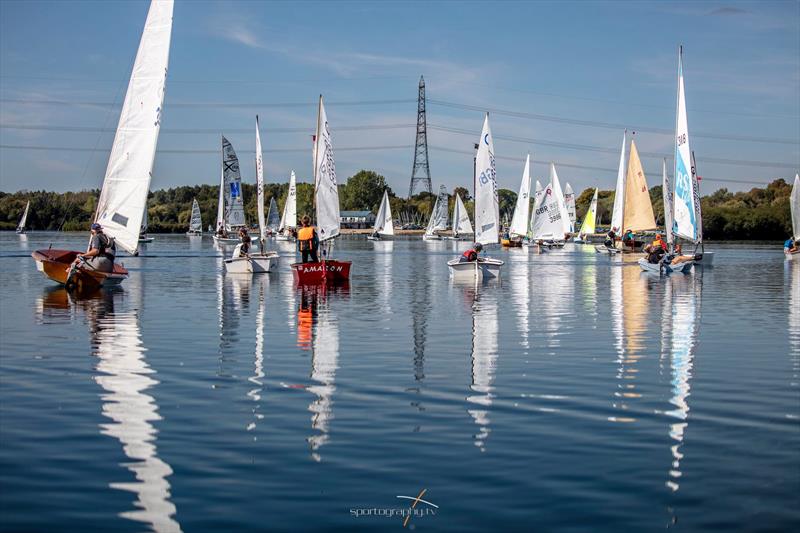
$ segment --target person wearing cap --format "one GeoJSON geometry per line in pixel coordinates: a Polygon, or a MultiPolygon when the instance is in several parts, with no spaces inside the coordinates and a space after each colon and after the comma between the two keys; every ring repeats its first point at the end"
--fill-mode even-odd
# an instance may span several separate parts
{"type": "Polygon", "coordinates": [[[94,223],[91,226],[91,237],[87,253],[76,256],[75,263],[82,262],[95,270],[108,273],[113,272],[115,256],[116,250],[114,240],[105,235],[100,224],[94,223]]]}
{"type": "Polygon", "coordinates": [[[460,258],[458,262],[473,262],[478,260],[478,255],[482,250],[482,246],[480,243],[476,243],[473,247],[463,253],[460,258]]]}

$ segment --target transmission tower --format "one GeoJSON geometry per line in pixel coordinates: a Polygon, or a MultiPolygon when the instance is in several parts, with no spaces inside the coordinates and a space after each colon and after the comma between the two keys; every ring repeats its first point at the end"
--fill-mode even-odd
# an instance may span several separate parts
{"type": "Polygon", "coordinates": [[[417,121],[414,160],[409,191],[409,197],[413,196],[415,189],[425,190],[432,195],[432,187],[428,157],[428,151],[426,125],[425,94],[425,85],[424,78],[421,76],[419,84],[418,105],[418,114],[417,121]]]}

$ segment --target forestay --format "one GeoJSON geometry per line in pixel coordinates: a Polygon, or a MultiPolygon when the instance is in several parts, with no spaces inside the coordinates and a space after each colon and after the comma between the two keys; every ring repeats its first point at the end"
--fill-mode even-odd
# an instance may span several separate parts
{"type": "Polygon", "coordinates": [[[387,191],[385,191],[377,215],[373,232],[389,236],[394,235],[394,231],[391,210],[387,191]]]}
{"type": "Polygon", "coordinates": [[[459,194],[456,194],[456,200],[453,215],[453,236],[456,237],[467,234],[472,234],[473,230],[467,210],[459,194]]]}
{"type": "Polygon", "coordinates": [[[241,183],[240,167],[238,158],[231,143],[223,136],[222,139],[222,157],[225,207],[225,219],[228,230],[232,227],[245,225],[245,221],[241,183]]]}
{"type": "Polygon", "coordinates": [[[625,186],[625,198],[623,222],[623,231],[629,230],[633,231],[652,230],[657,228],[646,179],[634,140],[632,139],[625,186]]]}
{"type": "Polygon", "coordinates": [[[691,241],[697,241],[697,224],[695,204],[695,179],[692,170],[691,152],[689,142],[682,64],[682,47],[679,48],[678,87],[675,138],[674,199],[674,225],[673,232],[678,236],[691,241]]]}
{"type": "Polygon", "coordinates": [[[313,162],[314,166],[315,196],[317,223],[321,242],[339,236],[340,226],[340,213],[338,189],[331,135],[322,97],[320,94],[316,134],[314,140],[313,162]]]}
{"type": "Polygon", "coordinates": [[[528,154],[526,159],[519,191],[509,231],[511,235],[522,237],[526,235],[530,210],[530,188],[531,184],[530,173],[530,155],[528,154]]]}
{"type": "Polygon", "coordinates": [[[613,231],[619,234],[623,232],[627,228],[622,228],[623,222],[623,214],[625,202],[625,159],[626,137],[626,129],[623,133],[623,137],[620,155],[617,180],[616,182],[615,197],[613,206],[611,226],[613,231]]]}
{"type": "Polygon", "coordinates": [[[475,222],[476,242],[483,244],[499,243],[499,209],[497,193],[496,172],[493,143],[487,112],[484,122],[475,163],[476,167],[475,174],[475,222]]]}
{"type": "Polygon", "coordinates": [[[116,131],[96,212],[95,221],[102,225],[106,234],[114,238],[117,245],[134,254],[138,251],[139,230],[145,208],[150,184],[162,114],[172,26],[173,0],[154,0],[150,6],[116,131]]]}

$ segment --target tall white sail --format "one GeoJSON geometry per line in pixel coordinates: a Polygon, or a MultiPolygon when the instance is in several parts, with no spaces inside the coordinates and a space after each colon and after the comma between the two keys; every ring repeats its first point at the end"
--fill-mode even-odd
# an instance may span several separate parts
{"type": "Polygon", "coordinates": [[[626,167],[625,163],[626,129],[623,133],[623,137],[619,163],[618,174],[615,191],[615,197],[613,206],[611,226],[613,231],[619,234],[625,230],[622,227],[623,222],[625,181],[625,171],[626,167]]]}
{"type": "Polygon", "coordinates": [[[800,240],[800,174],[796,174],[790,198],[790,205],[792,225],[793,235],[793,239],[796,241],[800,240]]]}
{"type": "Polygon", "coordinates": [[[691,161],[692,169],[691,167],[694,195],[696,226],[697,233],[696,242],[703,242],[703,230],[702,213],[700,195],[699,180],[695,158],[695,154],[693,150],[691,153],[691,161]]]}
{"type": "Polygon", "coordinates": [[[393,223],[392,218],[391,209],[388,196],[388,193],[385,189],[383,198],[379,208],[374,227],[374,232],[384,235],[394,235],[393,223]]]}
{"type": "MultiPolygon", "coordinates": [[[[564,239],[566,234],[572,232],[572,227],[560,183],[554,164],[551,161],[550,170],[550,177],[553,196],[557,202],[562,228],[561,235],[553,238],[560,239],[564,239]]],[[[550,216],[553,216],[552,211],[550,216]]]]}
{"type": "Polygon", "coordinates": [[[678,74],[678,89],[675,136],[674,203],[674,225],[673,232],[678,236],[693,241],[697,241],[697,220],[695,210],[695,180],[692,170],[691,152],[689,142],[682,64],[682,45],[679,49],[678,74]]]}
{"type": "Polygon", "coordinates": [[[559,208],[558,201],[553,192],[552,184],[548,183],[534,208],[532,234],[531,238],[535,240],[545,239],[546,240],[563,238],[563,223],[561,219],[561,211],[559,208]]]}
{"type": "Polygon", "coordinates": [[[457,238],[459,236],[473,233],[473,229],[469,217],[467,210],[459,194],[456,194],[456,200],[453,215],[453,236],[457,238]]]}
{"type": "Polygon", "coordinates": [[[526,236],[530,209],[530,190],[531,186],[530,169],[530,155],[528,154],[526,158],[522,179],[509,231],[510,234],[516,236],[526,236]]]}
{"type": "Polygon", "coordinates": [[[664,212],[664,218],[666,242],[670,247],[674,244],[673,227],[673,193],[668,175],[667,174],[666,158],[664,158],[662,166],[662,189],[664,212]]]}
{"type": "Polygon", "coordinates": [[[224,226],[225,218],[224,214],[225,202],[225,188],[224,171],[221,167],[220,182],[218,198],[218,202],[217,217],[215,231],[222,225],[224,226]]]}
{"type": "Polygon", "coordinates": [[[533,239],[533,229],[535,224],[536,216],[536,209],[544,192],[544,190],[539,180],[537,180],[535,185],[535,189],[533,201],[533,211],[530,217],[529,229],[527,235],[529,239],[533,239]]]}
{"type": "MultiPolygon", "coordinates": [[[[255,159],[257,190],[257,211],[260,241],[263,243],[266,238],[266,230],[264,214],[264,193],[263,160],[259,128],[259,120],[256,114],[255,147],[255,159]]],[[[272,203],[269,207],[272,208],[272,203]]]]}
{"type": "Polygon", "coordinates": [[[433,225],[431,231],[442,231],[447,229],[448,221],[448,196],[447,191],[444,185],[441,185],[439,193],[435,207],[432,213],[433,225]]]}
{"type": "Polygon", "coordinates": [[[161,120],[167,71],[172,24],[173,0],[153,0],[150,6],[122,108],[95,216],[96,221],[103,226],[104,232],[115,239],[117,245],[134,255],[138,250],[139,230],[147,200],[161,120]]]}
{"type": "Polygon", "coordinates": [[[293,228],[297,227],[297,217],[296,202],[297,198],[296,185],[296,178],[293,170],[291,173],[287,198],[279,226],[279,231],[283,231],[288,228],[293,228]]]}
{"type": "Polygon", "coordinates": [[[339,234],[340,226],[340,211],[337,181],[331,135],[322,97],[320,94],[318,113],[318,117],[313,156],[314,168],[315,194],[317,221],[317,226],[321,242],[335,237],[339,234]]]}
{"type": "Polygon", "coordinates": [[[26,224],[30,205],[30,201],[28,201],[22,215],[17,227],[17,232],[23,232],[25,229],[26,224]]]}
{"type": "Polygon", "coordinates": [[[493,143],[487,112],[484,122],[475,163],[475,230],[476,242],[483,244],[499,243],[499,208],[497,192],[496,171],[493,143]]]}
{"type": "Polygon", "coordinates": [[[193,201],[192,208],[189,230],[193,232],[202,232],[202,223],[201,212],[196,197],[193,201]]]}
{"type": "Polygon", "coordinates": [[[239,161],[237,156],[231,143],[223,136],[222,139],[222,156],[225,209],[225,221],[228,230],[232,227],[245,225],[244,207],[239,161]]]}
{"type": "Polygon", "coordinates": [[[580,234],[584,236],[594,234],[596,230],[596,216],[599,190],[596,188],[583,222],[580,229],[580,234]]]}
{"type": "Polygon", "coordinates": [[[437,197],[437,198],[432,210],[425,233],[427,235],[433,235],[436,230],[438,225],[437,223],[439,219],[438,214],[441,210],[440,206],[441,204],[441,197],[437,197]]]}
{"type": "Polygon", "coordinates": [[[567,182],[564,190],[564,194],[565,202],[570,223],[570,231],[574,231],[575,224],[576,220],[576,203],[575,194],[570,184],[567,182]]]}

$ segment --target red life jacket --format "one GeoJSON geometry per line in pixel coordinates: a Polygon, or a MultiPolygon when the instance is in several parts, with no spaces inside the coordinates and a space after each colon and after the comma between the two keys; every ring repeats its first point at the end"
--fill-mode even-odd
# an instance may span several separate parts
{"type": "Polygon", "coordinates": [[[470,249],[466,251],[461,255],[468,261],[473,261],[477,260],[478,255],[477,251],[473,249],[470,249]]]}

